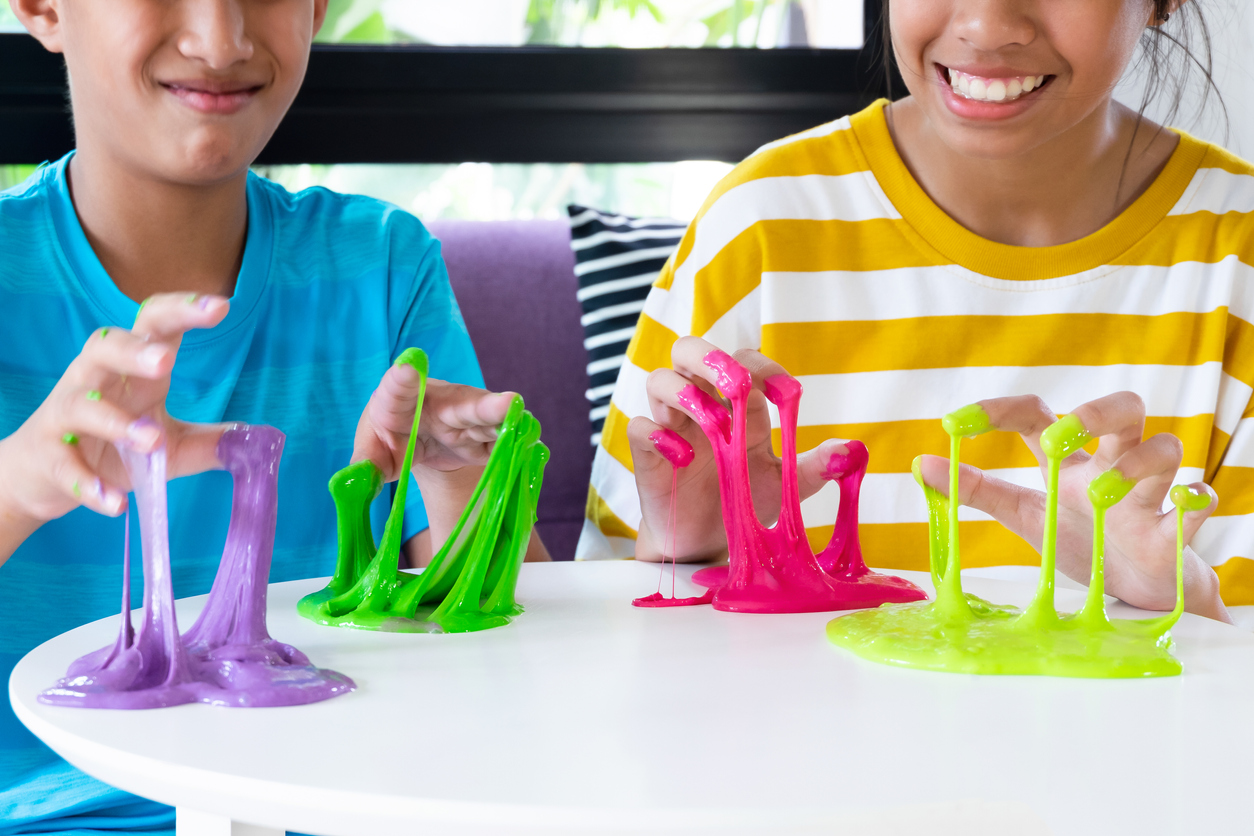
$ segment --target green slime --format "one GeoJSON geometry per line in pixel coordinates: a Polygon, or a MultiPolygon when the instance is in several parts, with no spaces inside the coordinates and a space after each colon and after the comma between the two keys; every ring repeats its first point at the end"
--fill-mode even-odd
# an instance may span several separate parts
{"type": "Polygon", "coordinates": [[[1183,513],[1208,507],[1211,497],[1183,485],[1174,486],[1170,496],[1177,509],[1177,601],[1172,613],[1146,620],[1109,619],[1104,606],[1104,531],[1106,510],[1126,496],[1136,484],[1113,467],[1092,481],[1087,491],[1094,510],[1093,562],[1087,599],[1079,613],[1059,615],[1054,600],[1060,462],[1092,440],[1079,419],[1067,414],[1043,432],[1040,442],[1047,459],[1047,498],[1040,576],[1034,599],[1026,610],[991,603],[962,592],[958,535],[958,482],[960,441],[994,429],[982,407],[974,403],[945,416],[942,423],[951,440],[949,499],[923,482],[918,458],[912,470],[926,497],[929,515],[929,562],[936,594],[935,601],[885,605],[833,619],[826,627],[829,641],[869,660],[899,666],[949,672],[1103,678],[1174,676],[1183,669],[1171,652],[1170,628],[1178,621],[1183,609],[1183,513]]]}
{"type": "Polygon", "coordinates": [[[328,485],[336,506],[338,534],[337,565],[327,587],[300,600],[297,611],[304,617],[324,625],[397,632],[468,632],[503,626],[523,611],[515,599],[516,582],[536,518],[536,507],[549,451],[540,440],[540,425],[517,395],[511,404],[481,478],[467,506],[443,547],[420,574],[399,570],[403,514],[427,378],[428,358],[420,349],[408,348],[396,362],[410,365],[420,374],[420,390],[398,484],[381,541],[376,549],[368,508],[383,488],[382,472],[369,460],[350,465],[333,476],[328,485]]]}

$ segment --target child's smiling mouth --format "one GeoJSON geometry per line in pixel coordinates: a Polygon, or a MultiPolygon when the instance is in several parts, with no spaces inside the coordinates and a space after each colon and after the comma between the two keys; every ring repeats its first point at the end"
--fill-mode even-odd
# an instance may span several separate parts
{"type": "Polygon", "coordinates": [[[197,111],[208,114],[230,115],[239,111],[248,104],[265,85],[234,81],[218,81],[206,79],[192,79],[160,82],[161,87],[176,97],[179,101],[197,111]]]}
{"type": "Polygon", "coordinates": [[[938,81],[942,85],[944,102],[954,114],[967,119],[986,120],[1001,120],[1016,116],[1032,106],[1043,89],[1049,87],[1057,76],[1050,74],[1030,74],[1008,67],[969,67],[961,69],[936,63],[935,68],[938,81]]]}

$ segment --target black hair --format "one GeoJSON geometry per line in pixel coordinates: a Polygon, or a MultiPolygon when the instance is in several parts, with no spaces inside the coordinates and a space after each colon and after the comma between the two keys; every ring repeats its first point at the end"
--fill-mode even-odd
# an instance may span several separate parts
{"type": "MultiPolygon", "coordinates": [[[[1138,129],[1150,105],[1165,93],[1167,105],[1162,112],[1164,126],[1177,118],[1195,73],[1200,73],[1204,81],[1202,97],[1194,117],[1200,116],[1212,95],[1218,102],[1224,118],[1225,134],[1228,122],[1227,108],[1213,78],[1212,41],[1201,0],[1152,0],[1157,25],[1147,27],[1141,37],[1140,50],[1132,65],[1135,70],[1143,71],[1146,83],[1138,111],[1138,129]]],[[[885,92],[889,99],[893,98],[894,87],[900,82],[894,60],[889,22],[889,0],[882,0],[879,22],[881,59],[885,77],[885,92]]]]}

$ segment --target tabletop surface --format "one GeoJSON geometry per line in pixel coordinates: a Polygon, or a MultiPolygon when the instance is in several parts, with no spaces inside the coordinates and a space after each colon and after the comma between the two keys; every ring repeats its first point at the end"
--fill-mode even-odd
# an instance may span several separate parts
{"type": "MultiPolygon", "coordinates": [[[[415,823],[445,834],[751,833],[909,832],[926,823],[930,834],[995,832],[1081,834],[1242,832],[1247,829],[1254,728],[1254,634],[1186,614],[1174,632],[1183,677],[1124,681],[958,675],[897,669],[861,660],[827,643],[823,629],[832,614],[742,615],[697,608],[636,609],[629,600],[656,591],[658,566],[625,562],[525,565],[517,593],[527,612],[505,628],[470,634],[393,634],[320,627],[297,617],[294,603],[324,581],[276,583],[269,592],[271,634],[302,649],[316,664],[349,674],[360,686],[352,695],[296,708],[230,709],[196,705],[146,711],[113,711],[47,707],[34,700],[79,655],[114,641],[116,618],[85,625],[41,645],[20,662],[10,679],[10,698],[22,721],[61,755],[96,777],[148,797],[257,824],[335,836],[416,832],[415,823]]],[[[1024,605],[1032,596],[1029,584],[972,578],[967,590],[994,601],[1024,605]]],[[[204,603],[203,596],[178,602],[179,623],[186,628],[204,603]]],[[[1060,609],[1077,609],[1081,593],[1059,590],[1060,609]]],[[[680,567],[679,594],[694,590],[680,567]]],[[[929,589],[925,574],[902,573],[929,589]]],[[[1136,614],[1119,604],[1111,615],[1136,614]]]]}

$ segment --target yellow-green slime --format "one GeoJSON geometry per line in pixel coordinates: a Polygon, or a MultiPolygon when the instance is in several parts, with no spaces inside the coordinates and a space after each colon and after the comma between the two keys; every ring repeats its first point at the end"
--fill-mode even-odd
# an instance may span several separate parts
{"type": "Polygon", "coordinates": [[[1125,497],[1136,484],[1113,467],[1092,481],[1087,491],[1094,510],[1093,564],[1088,595],[1082,610],[1072,615],[1058,614],[1054,600],[1060,462],[1092,440],[1077,417],[1067,414],[1041,434],[1041,447],[1047,458],[1046,511],[1040,577],[1034,599],[1026,610],[992,604],[962,592],[957,518],[960,440],[992,430],[988,414],[976,403],[946,415],[941,423],[951,438],[949,500],[923,482],[917,458],[914,463],[914,477],[924,491],[929,513],[929,558],[936,594],[935,601],[887,605],[834,619],[827,625],[828,640],[869,660],[900,666],[950,672],[1116,678],[1178,675],[1183,668],[1171,652],[1170,629],[1181,616],[1183,601],[1183,513],[1208,507],[1211,497],[1179,484],[1170,496],[1177,509],[1177,599],[1174,611],[1148,620],[1109,619],[1104,608],[1104,527],[1106,510],[1125,497]]]}
{"type": "Polygon", "coordinates": [[[518,573],[530,538],[548,450],[540,440],[540,425],[517,396],[512,402],[482,476],[466,508],[444,545],[420,575],[399,570],[403,513],[427,379],[428,359],[420,349],[410,348],[396,362],[411,365],[420,375],[420,391],[399,481],[381,542],[376,551],[368,507],[384,486],[380,469],[368,460],[348,466],[333,476],[328,486],[336,505],[338,532],[337,566],[327,587],[300,600],[299,614],[320,624],[398,632],[466,632],[501,626],[523,611],[514,594],[518,573]]]}

